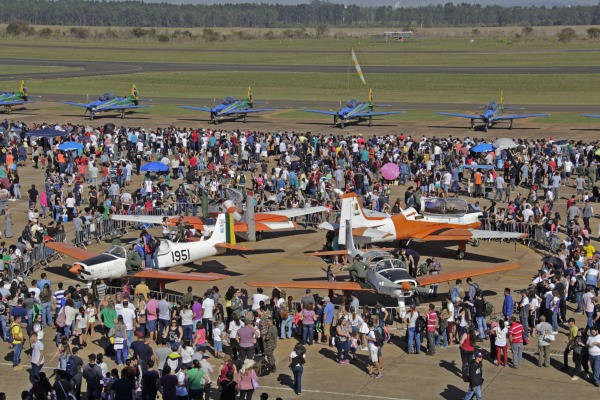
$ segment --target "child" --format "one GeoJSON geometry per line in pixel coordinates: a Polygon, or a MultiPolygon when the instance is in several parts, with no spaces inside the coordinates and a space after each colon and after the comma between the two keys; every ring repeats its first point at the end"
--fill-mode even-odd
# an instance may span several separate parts
{"type": "Polygon", "coordinates": [[[84,307],[80,307],[76,319],[77,323],[76,324],[77,329],[80,330],[79,339],[79,343],[81,347],[86,347],[87,345],[86,338],[87,340],[86,332],[87,322],[87,318],[86,316],[84,307]]]}
{"type": "Polygon", "coordinates": [[[101,369],[103,377],[107,375],[109,371],[108,370],[107,365],[103,360],[103,355],[102,353],[98,353],[96,356],[96,362],[97,364],[101,369]]]}
{"type": "Polygon", "coordinates": [[[350,340],[350,349],[349,351],[351,360],[354,361],[356,360],[356,353],[358,346],[358,340],[359,334],[358,332],[354,332],[351,339],[350,340]]]}
{"type": "Polygon", "coordinates": [[[218,360],[220,358],[220,354],[223,350],[222,343],[222,331],[219,326],[223,324],[218,322],[219,321],[214,321],[213,324],[213,344],[214,348],[215,356],[218,360]]]}
{"type": "Polygon", "coordinates": [[[108,371],[102,381],[103,386],[102,399],[107,400],[111,400],[111,398],[110,391],[113,383],[118,379],[119,379],[119,373],[118,369],[114,368],[114,370],[113,368],[109,374],[108,371]]]}
{"type": "Polygon", "coordinates": [[[94,306],[92,301],[88,301],[87,307],[85,311],[85,314],[87,322],[87,328],[86,326],[87,335],[93,340],[92,335],[93,337],[95,322],[96,324],[96,309],[94,306]]]}

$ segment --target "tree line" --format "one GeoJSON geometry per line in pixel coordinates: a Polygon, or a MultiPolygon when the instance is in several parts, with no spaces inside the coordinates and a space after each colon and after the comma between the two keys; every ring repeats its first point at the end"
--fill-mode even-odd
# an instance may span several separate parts
{"type": "Polygon", "coordinates": [[[205,27],[209,28],[226,27],[265,28],[314,27],[324,26],[335,27],[395,27],[404,29],[412,27],[513,26],[591,25],[600,24],[600,6],[542,7],[507,7],[449,3],[415,8],[369,7],[354,5],[347,6],[314,0],[311,4],[285,5],[253,4],[225,4],[203,5],[156,3],[146,3],[139,1],[31,0],[0,0],[0,23],[8,23],[18,20],[37,25],[152,27],[205,27]]]}

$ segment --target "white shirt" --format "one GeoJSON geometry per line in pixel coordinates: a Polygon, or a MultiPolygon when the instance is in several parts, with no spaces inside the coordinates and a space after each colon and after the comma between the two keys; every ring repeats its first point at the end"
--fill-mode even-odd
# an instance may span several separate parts
{"type": "MultiPolygon", "coordinates": [[[[374,341],[368,340],[367,342],[369,351],[377,351],[377,346],[376,346],[374,341]]],[[[372,330],[370,330],[368,334],[368,337],[374,340],[376,339],[375,332],[372,330]]]]}
{"type": "Polygon", "coordinates": [[[135,326],[135,311],[129,308],[122,308],[124,309],[120,310],[119,315],[122,315],[126,328],[126,330],[133,330],[135,326]]]}
{"type": "Polygon", "coordinates": [[[600,343],[600,333],[599,335],[593,336],[589,336],[586,343],[588,345],[589,349],[589,355],[592,356],[600,356],[600,347],[598,347],[598,345],[590,347],[591,343],[596,342],[600,343]]]}
{"type": "Polygon", "coordinates": [[[453,303],[452,302],[448,302],[447,308],[450,315],[448,319],[446,320],[449,322],[455,322],[454,311],[455,308],[453,303]]]}
{"type": "Polygon", "coordinates": [[[262,294],[258,293],[254,293],[252,297],[252,310],[254,311],[260,308],[260,301],[264,301],[265,303],[269,300],[269,296],[262,294]]]}
{"type": "Polygon", "coordinates": [[[242,328],[244,325],[245,324],[241,321],[238,322],[240,322],[240,326],[236,325],[235,321],[231,321],[229,325],[229,335],[231,339],[237,338],[237,334],[238,330],[242,328]]]}
{"type": "Polygon", "coordinates": [[[495,345],[499,347],[503,347],[507,345],[507,337],[508,329],[505,325],[505,328],[501,330],[500,325],[493,329],[496,333],[495,345]]]}
{"type": "Polygon", "coordinates": [[[202,318],[205,319],[212,319],[214,316],[214,301],[212,298],[208,297],[207,298],[203,300],[202,305],[203,313],[202,318]]]}

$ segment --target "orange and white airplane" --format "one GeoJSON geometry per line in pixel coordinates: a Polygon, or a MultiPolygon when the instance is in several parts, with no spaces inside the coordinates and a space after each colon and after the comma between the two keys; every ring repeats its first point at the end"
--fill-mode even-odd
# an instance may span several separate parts
{"type": "MultiPolygon", "coordinates": [[[[339,228],[340,232],[345,232],[347,221],[351,221],[353,238],[355,243],[361,244],[402,240],[429,241],[456,241],[460,245],[457,255],[461,260],[465,254],[467,241],[478,239],[516,239],[526,237],[526,234],[511,232],[484,230],[480,230],[481,222],[467,213],[462,215],[434,214],[430,213],[421,215],[414,208],[410,207],[393,216],[387,214],[364,209],[358,196],[353,193],[343,194],[339,228]]],[[[335,226],[329,223],[319,224],[320,229],[335,230],[335,226]]],[[[346,244],[346,239],[344,235],[340,235],[338,244],[346,244]]]]}
{"type": "Polygon", "coordinates": [[[314,252],[306,255],[323,256],[347,254],[352,258],[360,256],[367,267],[367,277],[366,282],[331,281],[303,281],[275,282],[263,281],[247,282],[247,285],[255,287],[271,287],[305,289],[316,289],[350,291],[363,291],[381,294],[397,299],[400,318],[403,318],[406,312],[406,299],[410,299],[418,287],[439,283],[448,282],[459,279],[507,271],[519,268],[520,264],[513,262],[502,263],[486,268],[473,268],[413,278],[408,272],[403,262],[385,251],[377,250],[362,251],[356,248],[353,239],[351,221],[348,221],[345,236],[348,250],[314,252]]]}

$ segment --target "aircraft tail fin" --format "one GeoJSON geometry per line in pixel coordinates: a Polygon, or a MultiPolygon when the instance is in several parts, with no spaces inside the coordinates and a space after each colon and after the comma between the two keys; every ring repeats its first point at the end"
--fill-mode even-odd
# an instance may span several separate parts
{"type": "Polygon", "coordinates": [[[233,245],[235,245],[234,221],[233,215],[228,213],[223,213],[218,215],[217,219],[215,224],[213,233],[209,240],[210,244],[214,244],[227,243],[233,245]]]}
{"type": "MultiPolygon", "coordinates": [[[[340,232],[345,232],[349,220],[351,223],[351,228],[359,228],[367,226],[367,221],[358,197],[354,194],[345,194],[342,200],[342,206],[340,216],[340,232]]],[[[346,235],[340,233],[339,242],[341,244],[347,244],[346,239],[346,235]]]]}
{"type": "Polygon", "coordinates": [[[252,91],[250,84],[248,87],[247,94],[247,99],[250,104],[252,104],[253,100],[252,91]]]}
{"type": "Polygon", "coordinates": [[[500,93],[500,102],[499,102],[502,107],[503,103],[503,90],[501,90],[500,93]]]}
{"type": "Polygon", "coordinates": [[[373,92],[372,88],[370,88],[368,97],[368,101],[372,104],[371,105],[373,104],[373,92]]]}
{"type": "Polygon", "coordinates": [[[20,86],[19,92],[22,97],[27,97],[28,93],[27,92],[26,81],[24,80],[22,80],[20,86]]]}
{"type": "Polygon", "coordinates": [[[139,100],[139,96],[137,86],[135,83],[132,86],[131,92],[131,96],[134,101],[138,101],[139,100]]]}

